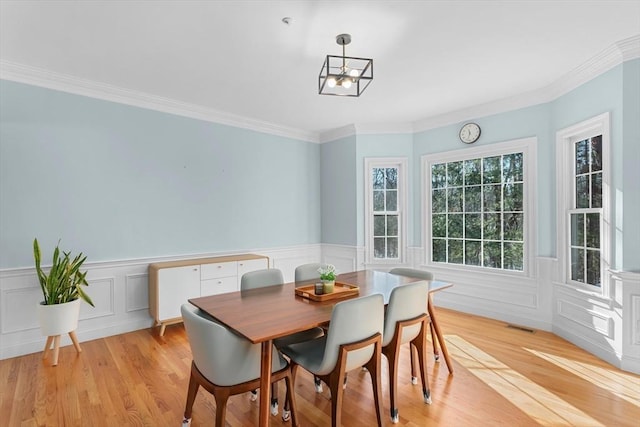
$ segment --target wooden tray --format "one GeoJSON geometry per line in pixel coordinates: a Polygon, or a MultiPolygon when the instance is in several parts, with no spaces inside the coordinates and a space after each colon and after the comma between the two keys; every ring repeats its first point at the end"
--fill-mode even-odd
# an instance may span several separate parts
{"type": "Polygon", "coordinates": [[[359,287],[354,285],[336,282],[334,286],[334,292],[329,294],[315,295],[315,284],[301,286],[295,289],[295,294],[303,298],[318,302],[330,300],[340,299],[357,295],[359,294],[359,287]]]}

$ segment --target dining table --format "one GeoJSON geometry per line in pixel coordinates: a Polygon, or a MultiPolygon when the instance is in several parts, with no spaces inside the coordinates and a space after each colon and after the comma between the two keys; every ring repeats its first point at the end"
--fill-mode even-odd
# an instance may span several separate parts
{"type": "MultiPolygon", "coordinates": [[[[333,307],[339,301],[378,293],[383,295],[385,304],[387,304],[392,290],[396,287],[419,281],[421,279],[374,270],[362,270],[336,275],[336,286],[349,286],[358,288],[358,293],[341,298],[335,298],[317,301],[296,294],[296,288],[306,284],[312,284],[318,281],[294,282],[243,291],[193,298],[188,301],[212,317],[232,331],[253,343],[261,345],[261,371],[259,413],[259,427],[269,426],[270,408],[270,392],[273,340],[285,336],[319,326],[326,325],[330,321],[333,307]]],[[[450,287],[451,283],[431,280],[430,285],[430,293],[450,287]]],[[[438,336],[438,340],[450,372],[452,372],[445,342],[438,336]]],[[[433,322],[435,317],[431,307],[429,313],[433,322]]],[[[437,323],[434,327],[437,334],[441,334],[437,323]]],[[[428,301],[432,304],[431,296],[428,301]]]]}

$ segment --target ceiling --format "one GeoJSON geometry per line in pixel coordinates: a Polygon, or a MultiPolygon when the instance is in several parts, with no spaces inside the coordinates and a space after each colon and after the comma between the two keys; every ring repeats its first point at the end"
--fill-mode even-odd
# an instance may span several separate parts
{"type": "Polygon", "coordinates": [[[288,128],[318,133],[352,124],[410,123],[545,88],[619,41],[640,34],[640,0],[615,1],[207,1],[0,1],[0,62],[18,64],[129,91],[288,128]],[[346,55],[374,58],[374,81],[359,99],[317,95],[318,75],[325,55],[342,53],[334,38],[342,32],[353,35],[346,55]],[[283,17],[293,18],[289,26],[281,21],[283,17]]]}

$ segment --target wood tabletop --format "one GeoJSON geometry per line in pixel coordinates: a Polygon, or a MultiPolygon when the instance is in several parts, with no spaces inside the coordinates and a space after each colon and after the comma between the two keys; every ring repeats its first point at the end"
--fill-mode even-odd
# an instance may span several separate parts
{"type": "MultiPolygon", "coordinates": [[[[268,287],[190,299],[189,302],[209,314],[218,321],[254,343],[259,343],[288,335],[324,324],[330,320],[333,307],[339,301],[312,301],[295,295],[296,282],[268,287]]],[[[336,282],[359,286],[360,292],[356,297],[379,293],[383,294],[386,304],[393,288],[400,285],[416,282],[418,279],[371,270],[366,270],[337,275],[336,282]]],[[[433,281],[430,284],[430,291],[434,292],[452,285],[448,283],[433,281]]]]}

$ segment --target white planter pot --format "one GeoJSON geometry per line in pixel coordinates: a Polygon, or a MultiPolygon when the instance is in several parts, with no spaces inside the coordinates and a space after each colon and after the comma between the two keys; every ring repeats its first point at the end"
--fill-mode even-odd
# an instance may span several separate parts
{"type": "Polygon", "coordinates": [[[81,300],[78,299],[67,303],[48,305],[39,304],[37,308],[39,320],[43,336],[53,336],[60,335],[77,330],[81,300]]]}

